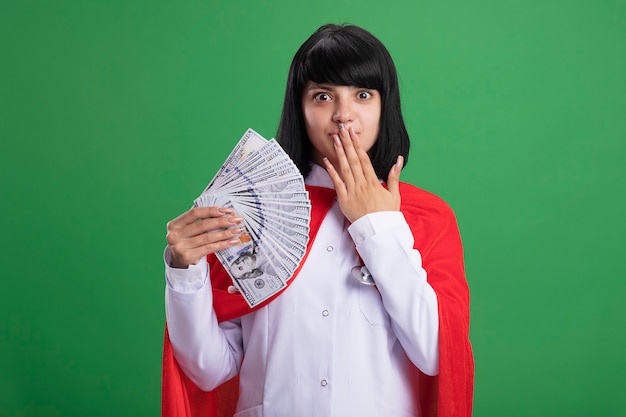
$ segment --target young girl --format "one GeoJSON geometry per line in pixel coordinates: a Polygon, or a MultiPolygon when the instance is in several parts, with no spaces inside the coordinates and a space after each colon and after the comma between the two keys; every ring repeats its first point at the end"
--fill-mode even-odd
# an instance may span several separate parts
{"type": "Polygon", "coordinates": [[[166,331],[163,372],[163,415],[168,417],[205,415],[246,417],[361,416],[470,416],[473,391],[473,362],[469,337],[469,292],[465,278],[461,241],[453,211],[437,196],[399,181],[400,172],[408,159],[409,139],[402,119],[396,71],[388,51],[372,34],[356,26],[323,25],[298,50],[291,65],[277,140],[303,173],[312,202],[311,233],[307,256],[285,290],[253,310],[247,307],[241,295],[227,292],[231,280],[212,253],[238,243],[237,228],[218,231],[243,220],[222,207],[194,208],[168,223],[166,262],[166,331]]]}

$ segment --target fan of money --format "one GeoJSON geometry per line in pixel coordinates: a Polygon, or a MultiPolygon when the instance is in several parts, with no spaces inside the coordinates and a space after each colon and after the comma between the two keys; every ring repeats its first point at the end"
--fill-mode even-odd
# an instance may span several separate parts
{"type": "Polygon", "coordinates": [[[311,206],[302,175],[291,159],[274,139],[267,140],[252,129],[248,129],[204,191],[194,202],[194,206],[221,206],[233,208],[236,214],[244,219],[245,231],[239,236],[240,244],[215,253],[217,257],[231,277],[234,285],[242,294],[251,307],[270,297],[285,287],[304,256],[308,240],[311,206]]]}

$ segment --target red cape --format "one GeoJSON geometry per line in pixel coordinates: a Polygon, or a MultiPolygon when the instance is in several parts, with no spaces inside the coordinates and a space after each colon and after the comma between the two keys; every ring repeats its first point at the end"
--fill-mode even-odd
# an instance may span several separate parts
{"type": "MultiPolygon", "coordinates": [[[[445,202],[436,196],[406,183],[400,183],[400,190],[402,199],[401,208],[415,238],[414,247],[421,252],[423,267],[427,272],[427,279],[437,295],[439,312],[439,375],[431,378],[415,368],[416,399],[419,403],[422,417],[470,417],[472,412],[474,365],[469,336],[469,291],[465,276],[462,245],[454,213],[445,202]]],[[[162,378],[162,417],[233,417],[238,394],[238,376],[209,392],[201,391],[185,374],[175,360],[166,327],[164,340],[162,378]]],[[[209,257],[215,309],[219,321],[225,321],[242,316],[272,301],[274,297],[251,310],[241,295],[228,293],[227,288],[232,284],[229,276],[214,255],[209,257]]],[[[322,221],[333,203],[335,196],[334,190],[320,187],[307,186],[312,203],[311,226],[309,250],[322,221]]]]}

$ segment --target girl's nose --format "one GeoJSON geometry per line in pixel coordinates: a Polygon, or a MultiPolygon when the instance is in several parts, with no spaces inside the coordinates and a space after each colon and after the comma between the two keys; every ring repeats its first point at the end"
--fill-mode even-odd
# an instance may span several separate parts
{"type": "Polygon", "coordinates": [[[339,124],[343,124],[345,125],[352,121],[354,116],[352,106],[349,100],[336,100],[336,106],[335,110],[333,114],[333,121],[339,124]]]}

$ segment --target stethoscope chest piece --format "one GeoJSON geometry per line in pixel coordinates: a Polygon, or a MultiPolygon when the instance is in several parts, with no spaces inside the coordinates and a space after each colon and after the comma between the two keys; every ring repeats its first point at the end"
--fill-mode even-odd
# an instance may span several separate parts
{"type": "Polygon", "coordinates": [[[375,281],[369,271],[365,266],[356,266],[352,268],[351,273],[352,277],[358,282],[365,285],[375,285],[375,281]]]}

